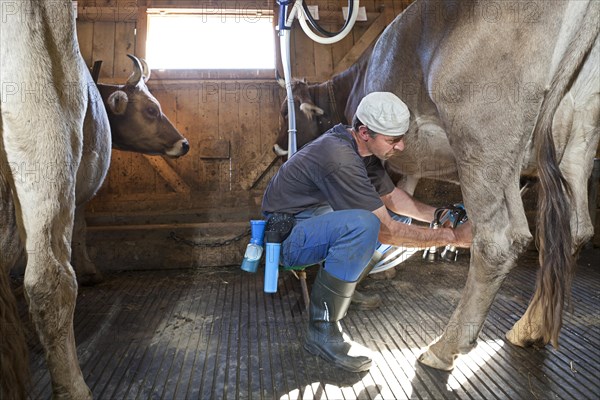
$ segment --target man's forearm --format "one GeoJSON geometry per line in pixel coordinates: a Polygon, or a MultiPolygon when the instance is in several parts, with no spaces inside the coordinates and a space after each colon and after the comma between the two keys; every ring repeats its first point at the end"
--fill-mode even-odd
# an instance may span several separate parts
{"type": "Polygon", "coordinates": [[[433,229],[411,225],[408,225],[394,221],[388,226],[382,225],[380,229],[379,240],[380,242],[397,246],[424,248],[432,246],[444,246],[455,242],[456,238],[451,228],[445,228],[433,229]]]}
{"type": "Polygon", "coordinates": [[[423,222],[432,222],[434,215],[435,207],[433,207],[418,201],[401,189],[397,188],[389,194],[382,197],[382,200],[388,209],[398,214],[410,217],[423,222]]]}

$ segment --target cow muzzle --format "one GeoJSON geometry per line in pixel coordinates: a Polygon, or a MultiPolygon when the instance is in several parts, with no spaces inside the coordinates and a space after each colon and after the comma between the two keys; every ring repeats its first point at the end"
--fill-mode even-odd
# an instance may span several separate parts
{"type": "Polygon", "coordinates": [[[190,146],[188,140],[184,139],[182,139],[175,143],[175,145],[173,146],[165,152],[166,155],[172,158],[177,158],[186,154],[189,152],[190,146]]]}

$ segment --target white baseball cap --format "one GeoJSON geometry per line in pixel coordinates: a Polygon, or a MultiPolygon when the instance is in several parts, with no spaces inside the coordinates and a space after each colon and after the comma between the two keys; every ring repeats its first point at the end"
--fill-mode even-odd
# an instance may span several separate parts
{"type": "Polygon", "coordinates": [[[388,92],[372,92],[364,97],[361,101],[356,111],[357,118],[372,131],[389,136],[399,136],[403,135],[408,131],[410,119],[410,113],[405,103],[392,93],[388,92]]]}

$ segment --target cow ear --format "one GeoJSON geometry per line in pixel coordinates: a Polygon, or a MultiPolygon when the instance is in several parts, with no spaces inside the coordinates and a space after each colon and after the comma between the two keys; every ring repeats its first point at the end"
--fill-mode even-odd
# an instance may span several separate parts
{"type": "Polygon", "coordinates": [[[320,108],[313,104],[304,102],[300,106],[300,110],[310,119],[314,118],[315,116],[319,116],[324,114],[324,110],[320,108]]]}
{"type": "Polygon", "coordinates": [[[128,99],[127,94],[123,91],[117,90],[108,97],[108,105],[112,113],[117,115],[121,115],[125,113],[127,107],[128,99]]]}

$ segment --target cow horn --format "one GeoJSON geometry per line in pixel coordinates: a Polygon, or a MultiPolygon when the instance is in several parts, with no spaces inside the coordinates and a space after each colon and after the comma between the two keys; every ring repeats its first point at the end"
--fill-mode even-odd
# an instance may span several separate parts
{"type": "Polygon", "coordinates": [[[273,147],[273,150],[276,155],[280,157],[287,156],[288,152],[288,151],[283,149],[277,144],[276,143],[273,147]]]}
{"type": "Polygon", "coordinates": [[[147,82],[149,79],[151,75],[151,71],[145,59],[141,58],[139,60],[141,64],[142,68],[144,82],[147,82]]]}
{"type": "Polygon", "coordinates": [[[277,69],[275,70],[276,76],[276,80],[281,87],[285,89],[285,80],[282,78],[277,69]]]}
{"type": "Polygon", "coordinates": [[[143,78],[142,66],[140,60],[136,57],[130,54],[126,54],[133,62],[134,66],[134,70],[132,74],[128,79],[126,85],[133,86],[137,86],[143,78]]]}
{"type": "Polygon", "coordinates": [[[315,116],[320,116],[324,114],[324,110],[317,106],[311,103],[306,102],[302,102],[300,106],[300,109],[307,117],[308,118],[312,120],[315,116]]]}

